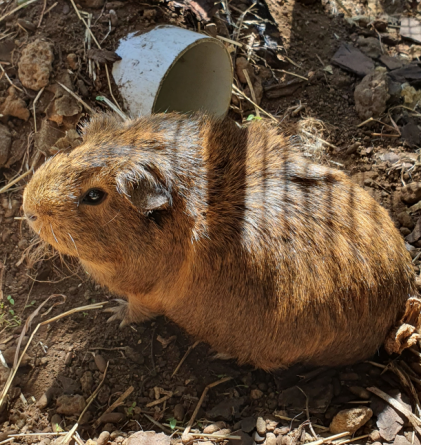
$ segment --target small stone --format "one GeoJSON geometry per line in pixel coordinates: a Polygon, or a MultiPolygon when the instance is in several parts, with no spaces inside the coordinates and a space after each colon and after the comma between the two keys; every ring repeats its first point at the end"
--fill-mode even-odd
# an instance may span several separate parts
{"type": "Polygon", "coordinates": [[[42,410],[49,406],[53,399],[57,394],[59,389],[55,387],[51,387],[47,389],[47,390],[40,398],[37,402],[36,405],[38,408],[42,410]]]}
{"type": "Polygon", "coordinates": [[[68,351],[70,352],[67,352],[64,363],[65,363],[66,366],[70,366],[72,362],[73,356],[73,355],[72,351],[68,351]]]}
{"type": "Polygon", "coordinates": [[[67,55],[67,61],[71,69],[76,71],[79,67],[79,63],[77,55],[73,53],[71,53],[67,55]]]}
{"type": "Polygon", "coordinates": [[[404,227],[412,230],[414,228],[415,224],[413,220],[410,215],[406,212],[402,212],[397,215],[397,218],[402,227],[404,227]]]}
{"type": "Polygon", "coordinates": [[[203,431],[206,434],[212,434],[216,432],[221,430],[221,429],[226,427],[226,426],[225,422],[220,421],[206,426],[203,431]]]}
{"type": "Polygon", "coordinates": [[[57,399],[57,406],[56,413],[67,415],[65,416],[77,415],[81,414],[86,405],[86,401],[81,395],[77,395],[71,396],[63,395],[57,399]]]}
{"type": "Polygon", "coordinates": [[[260,399],[263,395],[263,392],[261,390],[257,389],[252,389],[250,393],[250,397],[255,400],[256,400],[260,399]]]}
{"type": "Polygon", "coordinates": [[[357,41],[357,43],[361,51],[367,56],[373,58],[379,58],[382,53],[382,49],[380,44],[379,39],[372,37],[368,37],[366,38],[362,36],[360,36],[357,41]]]}
{"type": "Polygon", "coordinates": [[[241,420],[241,430],[245,432],[246,433],[250,433],[255,429],[256,425],[256,418],[252,417],[247,417],[241,420]]]}
{"type": "Polygon", "coordinates": [[[94,384],[94,382],[93,375],[91,371],[86,371],[82,376],[80,379],[81,387],[82,385],[82,390],[84,394],[89,394],[92,392],[92,388],[94,384]]]}
{"type": "Polygon", "coordinates": [[[271,433],[268,433],[266,437],[265,445],[276,445],[277,438],[276,438],[275,434],[271,433]]]}
{"type": "Polygon", "coordinates": [[[97,441],[97,445],[107,445],[108,442],[110,437],[110,433],[107,431],[103,431],[99,436],[97,441]]]}
{"type": "Polygon", "coordinates": [[[382,440],[382,438],[380,432],[377,430],[375,430],[370,433],[370,440],[373,442],[378,442],[382,440]]]}
{"type": "Polygon", "coordinates": [[[128,438],[125,445],[170,445],[170,437],[162,433],[155,433],[154,431],[142,432],[144,431],[135,433],[128,438]]]}
{"type": "Polygon", "coordinates": [[[4,125],[0,125],[0,168],[4,167],[4,166],[7,162],[9,156],[9,152],[12,142],[12,140],[10,132],[8,128],[4,125]]]}
{"type": "Polygon", "coordinates": [[[61,416],[57,415],[59,414],[54,414],[51,418],[50,422],[52,430],[54,433],[57,432],[62,432],[63,430],[61,426],[62,420],[61,416]]]}
{"type": "Polygon", "coordinates": [[[355,106],[357,112],[360,118],[366,120],[366,119],[379,117],[386,109],[386,103],[390,96],[388,92],[388,79],[386,73],[374,71],[364,77],[362,81],[357,86],[354,92],[355,106]]]}
{"type": "Polygon", "coordinates": [[[365,76],[371,72],[375,67],[374,62],[368,57],[364,54],[358,49],[349,44],[344,43],[338,50],[334,55],[332,59],[332,63],[336,65],[361,77],[365,76]]]}
{"type": "Polygon", "coordinates": [[[256,423],[256,429],[259,434],[259,435],[264,436],[266,433],[266,424],[265,420],[261,417],[258,417],[256,423]]]}
{"type": "Polygon", "coordinates": [[[289,433],[290,431],[290,427],[279,427],[281,428],[276,428],[274,432],[276,436],[277,435],[285,435],[289,433]]]}
{"type": "Polygon", "coordinates": [[[402,236],[404,237],[408,236],[411,232],[411,230],[405,227],[402,227],[399,229],[402,236]]]}
{"type": "Polygon", "coordinates": [[[30,118],[30,113],[24,100],[18,97],[16,94],[15,88],[11,86],[8,90],[8,95],[4,101],[0,103],[0,114],[12,116],[26,121],[30,118]]]}
{"type": "Polygon", "coordinates": [[[152,20],[156,18],[157,13],[156,9],[145,9],[143,13],[143,18],[147,20],[152,20]]]}
{"type": "MultiPolygon", "coordinates": [[[[12,367],[15,357],[16,351],[16,347],[11,347],[3,351],[3,356],[6,362],[9,367],[12,367]]],[[[30,363],[31,357],[25,353],[21,361],[20,366],[24,367],[29,365],[30,363]]]]}
{"type": "Polygon", "coordinates": [[[256,444],[263,444],[265,440],[265,436],[263,435],[264,436],[260,435],[257,431],[253,434],[253,438],[256,444]]]}
{"type": "Polygon", "coordinates": [[[401,199],[405,204],[412,205],[420,201],[421,199],[421,182],[413,182],[401,188],[401,199]]]}
{"type": "Polygon", "coordinates": [[[421,218],[419,218],[412,232],[405,238],[408,243],[413,244],[420,240],[421,238],[421,218]]]}
{"type": "Polygon", "coordinates": [[[102,415],[99,419],[100,424],[101,423],[108,423],[115,424],[121,422],[126,419],[125,418],[125,414],[117,412],[110,412],[112,413],[107,413],[102,415]]]}
{"type": "Polygon", "coordinates": [[[366,399],[366,400],[370,399],[371,395],[370,394],[365,388],[357,386],[351,386],[349,389],[351,393],[352,393],[362,399],[366,399]]]}
{"type": "Polygon", "coordinates": [[[23,51],[18,64],[18,72],[19,78],[23,85],[27,88],[37,91],[48,85],[50,73],[52,69],[52,64],[54,57],[50,43],[38,39],[35,41],[27,45],[23,51]]]}
{"type": "Polygon", "coordinates": [[[107,363],[103,356],[96,354],[94,359],[97,367],[100,372],[103,373],[105,372],[107,365],[107,363]]]}
{"type": "Polygon", "coordinates": [[[85,98],[86,98],[89,96],[89,92],[83,80],[79,79],[78,81],[77,79],[76,85],[78,89],[81,96],[85,98]]]}
{"type": "Polygon", "coordinates": [[[174,418],[179,421],[183,421],[185,414],[185,410],[183,405],[181,404],[177,404],[174,408],[174,418]]]}
{"type": "Polygon", "coordinates": [[[373,412],[370,408],[366,407],[358,407],[340,411],[333,419],[330,425],[330,430],[332,434],[337,434],[348,431],[351,435],[355,433],[358,429],[365,425],[372,416],[373,412]]]}

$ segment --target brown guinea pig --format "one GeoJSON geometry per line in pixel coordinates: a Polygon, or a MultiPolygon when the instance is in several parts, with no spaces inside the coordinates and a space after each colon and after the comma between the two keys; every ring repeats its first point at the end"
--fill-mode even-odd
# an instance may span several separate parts
{"type": "Polygon", "coordinates": [[[160,314],[169,317],[197,339],[207,342],[222,355],[268,370],[287,366],[297,362],[319,365],[344,365],[364,359],[374,354],[403,314],[408,300],[415,292],[411,259],[399,234],[386,211],[367,193],[348,179],[342,172],[308,162],[294,150],[289,140],[259,123],[242,130],[228,119],[219,121],[200,115],[162,114],[124,122],[108,115],[96,115],[85,129],[83,144],[69,153],[59,153],[35,172],[24,193],[24,210],[31,227],[46,241],[63,254],[77,257],[93,279],[129,301],[114,309],[113,319],[122,319],[124,323],[138,322],[160,314]]]}

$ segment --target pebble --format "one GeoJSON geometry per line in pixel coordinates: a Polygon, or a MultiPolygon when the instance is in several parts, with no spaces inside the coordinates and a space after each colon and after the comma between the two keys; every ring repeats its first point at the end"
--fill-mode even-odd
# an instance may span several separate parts
{"type": "Polygon", "coordinates": [[[256,431],[253,436],[253,438],[256,444],[260,444],[264,443],[265,439],[265,435],[261,435],[256,431]]]}
{"type": "Polygon", "coordinates": [[[277,443],[277,439],[274,433],[268,433],[266,437],[266,440],[265,445],[276,445],[277,443]]]}
{"type": "Polygon", "coordinates": [[[397,218],[400,224],[405,228],[407,228],[411,230],[414,228],[415,224],[413,220],[410,215],[406,212],[399,212],[401,213],[397,214],[397,218]]]}
{"type": "Polygon", "coordinates": [[[256,425],[256,418],[252,417],[247,417],[241,420],[241,430],[247,433],[249,433],[253,431],[255,429],[256,425]]]}
{"type": "Polygon", "coordinates": [[[101,373],[104,373],[106,369],[107,365],[107,363],[103,356],[96,354],[95,357],[95,363],[98,369],[101,373]]]}
{"type": "Polygon", "coordinates": [[[252,389],[250,393],[250,397],[255,400],[256,400],[260,399],[263,395],[263,392],[261,390],[257,389],[252,389]]]}
{"type": "Polygon", "coordinates": [[[62,418],[58,414],[54,414],[51,418],[50,422],[51,426],[53,432],[61,432],[64,430],[61,428],[62,418]]]}
{"type": "Polygon", "coordinates": [[[226,426],[225,422],[217,422],[206,426],[203,431],[204,434],[212,434],[218,431],[219,431],[226,426]]]}
{"type": "Polygon", "coordinates": [[[259,435],[264,436],[266,433],[266,424],[265,420],[261,417],[258,417],[256,423],[256,429],[259,434],[259,435]]]}
{"type": "Polygon", "coordinates": [[[107,445],[108,442],[110,437],[110,433],[107,431],[103,431],[99,436],[97,441],[97,445],[107,445]]]}
{"type": "Polygon", "coordinates": [[[88,394],[92,393],[92,388],[94,384],[94,382],[93,375],[91,371],[87,371],[81,376],[80,381],[82,388],[83,393],[88,394]]]}
{"type": "Polygon", "coordinates": [[[18,65],[18,73],[20,81],[24,87],[37,91],[48,85],[50,74],[52,70],[52,63],[54,59],[52,48],[50,43],[38,39],[27,45],[22,52],[18,65]]]}
{"type": "Polygon", "coordinates": [[[371,432],[370,436],[370,440],[373,442],[377,442],[381,441],[382,438],[380,432],[377,430],[375,430],[371,432]]]}
{"type": "Polygon", "coordinates": [[[77,415],[81,414],[86,405],[85,399],[81,395],[77,395],[71,396],[63,395],[57,399],[57,406],[56,413],[67,415],[65,416],[77,415]]]}
{"type": "Polygon", "coordinates": [[[184,418],[185,414],[185,410],[183,405],[181,404],[176,404],[174,408],[174,418],[179,421],[182,421],[184,418]]]}
{"type": "Polygon", "coordinates": [[[274,434],[278,436],[281,435],[285,435],[289,433],[290,431],[290,427],[279,427],[281,428],[277,428],[274,430],[274,434]]]}
{"type": "Polygon", "coordinates": [[[337,415],[333,419],[330,425],[330,430],[332,434],[337,434],[348,431],[352,435],[360,428],[367,423],[367,421],[373,416],[373,412],[370,408],[366,407],[356,407],[358,408],[353,408],[339,411],[337,415]]]}
{"type": "Polygon", "coordinates": [[[386,109],[386,103],[390,96],[388,92],[388,79],[386,73],[374,71],[365,76],[361,82],[356,87],[354,92],[355,108],[359,117],[364,120],[368,119],[371,117],[375,118],[380,116],[386,109]]]}
{"type": "Polygon", "coordinates": [[[421,182],[413,182],[401,188],[401,199],[404,203],[408,205],[412,205],[420,201],[421,199],[421,182]]]}
{"type": "Polygon", "coordinates": [[[349,388],[350,392],[355,395],[362,399],[366,399],[366,400],[370,399],[371,395],[370,394],[365,388],[357,386],[353,386],[349,388]]]}
{"type": "Polygon", "coordinates": [[[69,65],[71,69],[75,71],[79,68],[79,63],[77,54],[71,53],[69,54],[68,54],[66,58],[69,65]]]}
{"type": "Polygon", "coordinates": [[[69,351],[66,355],[65,360],[64,362],[66,366],[70,366],[72,362],[73,356],[73,355],[72,351],[69,351]]]}
{"type": "Polygon", "coordinates": [[[117,412],[110,412],[112,413],[107,413],[102,415],[99,419],[100,424],[101,423],[108,423],[115,424],[120,422],[124,420],[125,418],[125,414],[117,412]]]}
{"type": "Polygon", "coordinates": [[[6,126],[0,124],[0,168],[2,168],[6,163],[7,162],[12,141],[11,134],[9,130],[6,126]]]}

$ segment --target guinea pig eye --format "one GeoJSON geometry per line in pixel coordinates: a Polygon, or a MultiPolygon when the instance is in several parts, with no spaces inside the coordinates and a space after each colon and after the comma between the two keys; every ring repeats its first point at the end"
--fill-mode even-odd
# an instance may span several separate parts
{"type": "Polygon", "coordinates": [[[103,191],[99,189],[91,189],[86,192],[81,201],[81,204],[93,205],[97,205],[101,203],[105,199],[106,195],[107,194],[103,191]]]}

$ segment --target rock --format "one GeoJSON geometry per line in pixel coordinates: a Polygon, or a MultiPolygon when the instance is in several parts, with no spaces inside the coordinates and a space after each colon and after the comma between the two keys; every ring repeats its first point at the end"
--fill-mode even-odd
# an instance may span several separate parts
{"type": "Polygon", "coordinates": [[[60,127],[63,123],[65,117],[70,117],[78,115],[82,111],[82,107],[79,102],[67,93],[58,93],[55,99],[48,107],[46,111],[47,119],[51,121],[56,122],[60,127]]]}
{"type": "Polygon", "coordinates": [[[415,224],[411,216],[406,212],[402,212],[397,215],[397,218],[400,224],[404,227],[412,230],[414,228],[415,224]]]}
{"type": "MultiPolygon", "coordinates": [[[[383,400],[377,397],[373,397],[371,406],[375,415],[376,415],[377,419],[376,423],[380,434],[383,439],[388,442],[393,441],[397,434],[402,428],[404,424],[405,418],[401,415],[391,406],[383,400]]],[[[390,396],[400,401],[405,407],[411,411],[411,406],[406,402],[407,398],[403,400],[399,390],[394,390],[390,391],[390,396]]]]}
{"type": "Polygon", "coordinates": [[[12,116],[26,121],[30,118],[30,113],[24,100],[20,98],[16,95],[16,91],[14,87],[11,86],[8,90],[8,95],[0,104],[0,114],[12,116]]]}
{"type": "Polygon", "coordinates": [[[42,410],[48,407],[52,401],[55,396],[59,393],[59,389],[57,387],[51,386],[53,387],[48,388],[46,392],[39,399],[36,404],[37,407],[42,410]]]}
{"type": "Polygon", "coordinates": [[[85,399],[81,395],[77,395],[71,396],[63,395],[57,399],[57,407],[56,412],[67,416],[80,415],[86,405],[85,399]]]}
{"type": "Polygon", "coordinates": [[[183,405],[181,404],[177,404],[174,408],[174,418],[179,421],[183,421],[185,414],[185,410],[183,405]]]}
{"type": "MultiPolygon", "coordinates": [[[[98,369],[101,373],[104,373],[106,369],[107,365],[107,363],[103,356],[96,354],[94,358],[95,363],[98,369]]],[[[76,133],[77,135],[77,132],[76,133]]]]}
{"type": "Polygon", "coordinates": [[[206,434],[212,434],[226,427],[226,423],[221,421],[209,425],[204,428],[203,432],[206,434]]]}
{"type": "Polygon", "coordinates": [[[77,54],[71,53],[69,54],[68,54],[66,58],[69,65],[71,69],[75,71],[79,68],[79,63],[77,54]]]}
{"type": "Polygon", "coordinates": [[[263,392],[261,390],[257,389],[252,389],[250,393],[250,397],[255,400],[256,400],[260,399],[263,395],[263,392]]]}
{"type": "Polygon", "coordinates": [[[247,417],[241,420],[241,430],[245,432],[246,433],[251,433],[254,429],[256,426],[256,418],[252,417],[247,417]]]}
{"type": "Polygon", "coordinates": [[[79,79],[78,79],[76,83],[77,89],[78,87],[79,92],[82,97],[86,98],[89,96],[89,92],[83,80],[79,79]]]}
{"type": "Polygon", "coordinates": [[[139,432],[135,433],[128,438],[125,445],[170,445],[170,438],[163,433],[156,433],[153,431],[149,431],[147,432],[139,432]]]}
{"type": "Polygon", "coordinates": [[[331,61],[334,64],[347,71],[349,71],[361,77],[363,77],[370,73],[375,67],[373,61],[358,49],[349,44],[344,43],[338,50],[334,55],[331,61]]]}
{"type": "Polygon", "coordinates": [[[254,445],[254,441],[253,440],[249,435],[242,431],[237,431],[232,433],[232,435],[236,436],[240,436],[240,439],[230,439],[227,444],[228,445],[254,445]]]}
{"type": "Polygon", "coordinates": [[[50,422],[52,430],[54,433],[57,432],[62,432],[63,430],[61,426],[62,420],[61,416],[57,415],[59,414],[54,414],[51,418],[50,422]]]}
{"type": "MultiPolygon", "coordinates": [[[[4,351],[3,352],[3,356],[8,366],[12,368],[14,360],[15,359],[16,347],[10,347],[4,351]]],[[[20,366],[23,367],[28,366],[30,363],[31,357],[26,353],[25,353],[21,361],[21,362],[20,366]]],[[[22,352],[21,350],[19,356],[22,352]]]]}
{"type": "Polygon", "coordinates": [[[360,118],[364,120],[368,119],[371,117],[375,118],[380,116],[386,109],[386,103],[390,96],[388,92],[388,81],[386,73],[376,71],[366,75],[356,88],[354,93],[355,105],[356,110],[360,118]]]}
{"type": "Polygon", "coordinates": [[[421,23],[417,19],[410,17],[401,17],[400,35],[403,37],[413,41],[417,43],[421,43],[421,23]]]}
{"type": "Polygon", "coordinates": [[[405,227],[402,227],[399,229],[402,236],[404,237],[408,236],[411,232],[411,230],[405,227]]]}
{"type": "Polygon", "coordinates": [[[369,437],[372,442],[377,442],[381,441],[382,438],[379,431],[377,430],[375,430],[371,432],[369,437]]]}
{"type": "Polygon", "coordinates": [[[401,128],[401,136],[410,147],[418,146],[421,142],[421,131],[414,121],[411,120],[411,121],[401,128]]]}
{"type": "Polygon", "coordinates": [[[111,423],[111,424],[115,424],[123,421],[126,417],[124,413],[115,412],[112,412],[104,414],[99,418],[99,422],[102,424],[111,423]]]}
{"type": "MultiPolygon", "coordinates": [[[[394,441],[393,445],[411,445],[412,442],[408,441],[406,437],[402,435],[397,435],[394,441]]],[[[415,442],[414,443],[415,445],[415,442]]]]}
{"type": "Polygon", "coordinates": [[[111,9],[109,11],[109,15],[111,23],[112,26],[115,27],[118,25],[118,16],[115,10],[111,9]]]}
{"type": "Polygon", "coordinates": [[[207,412],[207,417],[211,420],[216,420],[231,421],[233,415],[238,414],[240,409],[245,403],[245,398],[242,397],[240,398],[225,399],[213,408],[207,412]]]}
{"type": "Polygon", "coordinates": [[[110,437],[110,433],[107,431],[103,431],[99,436],[97,441],[97,445],[107,445],[108,442],[110,437]]]}
{"type": "Polygon", "coordinates": [[[265,420],[261,417],[258,417],[256,423],[256,429],[260,436],[265,436],[266,434],[266,424],[265,420]]]}
{"type": "Polygon", "coordinates": [[[83,5],[88,8],[97,9],[101,8],[104,6],[105,0],[83,0],[83,5]]]}
{"type": "Polygon", "coordinates": [[[420,240],[421,238],[421,218],[419,218],[415,226],[413,231],[405,238],[408,243],[413,244],[420,240]]]}
{"type": "Polygon", "coordinates": [[[253,433],[253,438],[256,444],[263,444],[265,440],[265,436],[260,435],[257,431],[253,433]]]}
{"type": "Polygon", "coordinates": [[[265,445],[276,445],[277,443],[277,439],[274,433],[268,433],[266,437],[265,445]]]}
{"type": "Polygon", "coordinates": [[[55,122],[51,122],[46,119],[44,119],[41,124],[41,126],[34,138],[35,142],[35,146],[38,150],[47,155],[52,154],[51,149],[59,139],[65,136],[65,132],[59,129],[57,124],[55,122]]]}
{"type": "Polygon", "coordinates": [[[58,379],[59,380],[61,384],[63,389],[63,393],[67,395],[73,395],[78,392],[80,391],[80,387],[79,383],[72,379],[64,376],[59,376],[58,379]]]}
{"type": "Polygon", "coordinates": [[[81,387],[82,385],[82,390],[84,394],[91,394],[94,383],[93,375],[91,371],[86,371],[82,376],[80,379],[81,387]]]}
{"type": "Polygon", "coordinates": [[[333,419],[330,425],[330,430],[332,434],[337,434],[348,431],[352,435],[368,421],[372,416],[373,412],[370,408],[366,407],[358,407],[340,411],[333,419]]]}
{"type": "Polygon", "coordinates": [[[379,40],[377,38],[373,37],[368,37],[366,38],[362,36],[360,36],[357,41],[357,43],[362,53],[371,58],[375,58],[375,59],[379,58],[382,53],[382,51],[379,40]]]}
{"type": "Polygon", "coordinates": [[[401,68],[404,64],[401,60],[396,57],[392,57],[387,55],[382,55],[379,59],[382,64],[386,66],[389,70],[393,70],[401,68]]]}
{"type": "Polygon", "coordinates": [[[400,197],[403,202],[408,205],[412,205],[420,201],[421,199],[421,182],[413,182],[403,187],[402,188],[400,193],[401,193],[400,197]]]}
{"type": "Polygon", "coordinates": [[[104,405],[104,404],[108,403],[109,398],[111,391],[110,387],[107,385],[103,385],[100,389],[97,397],[99,402],[100,403],[104,405]]]}
{"type": "Polygon", "coordinates": [[[37,25],[27,20],[22,19],[18,19],[17,22],[20,25],[24,28],[32,32],[35,32],[37,28],[37,25]]]}
{"type": "Polygon", "coordinates": [[[0,168],[4,167],[4,166],[7,162],[9,155],[9,151],[11,146],[12,140],[11,135],[9,129],[5,126],[0,124],[0,168]]]}
{"type": "Polygon", "coordinates": [[[54,57],[50,43],[38,39],[35,41],[27,45],[23,51],[18,64],[18,73],[21,83],[27,88],[37,91],[49,84],[49,78],[52,68],[52,64],[54,57]]]}
{"type": "Polygon", "coordinates": [[[421,80],[421,67],[416,63],[411,63],[401,68],[393,70],[388,73],[392,80],[401,83],[409,82],[413,82],[421,80]]]}
{"type": "Polygon", "coordinates": [[[351,393],[355,395],[361,399],[365,399],[366,400],[370,399],[371,395],[365,388],[357,386],[351,386],[349,389],[351,393]]]}

